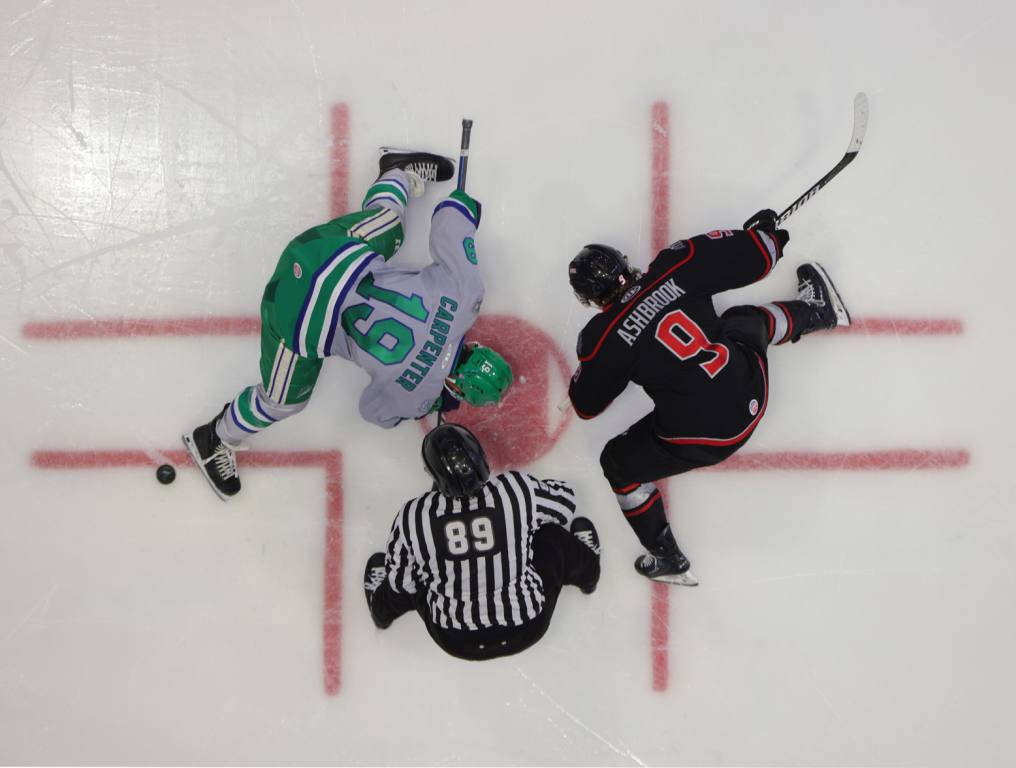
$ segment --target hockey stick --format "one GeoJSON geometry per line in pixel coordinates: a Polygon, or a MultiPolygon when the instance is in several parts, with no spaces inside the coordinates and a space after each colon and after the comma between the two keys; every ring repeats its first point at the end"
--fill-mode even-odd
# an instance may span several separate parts
{"type": "Polygon", "coordinates": [[[817,193],[822,188],[852,162],[859,152],[867,129],[869,111],[868,98],[864,92],[858,92],[854,99],[854,117],[853,130],[848,148],[845,154],[838,164],[782,212],[777,219],[778,227],[817,193]]]}
{"type": "Polygon", "coordinates": [[[462,119],[462,127],[459,164],[458,169],[457,190],[464,191],[466,178],[470,139],[471,130],[473,122],[470,118],[469,119],[462,119]]]}
{"type": "MultiPolygon", "coordinates": [[[[456,188],[460,191],[464,191],[466,178],[471,131],[473,120],[464,118],[463,117],[460,147],[460,156],[458,170],[457,184],[456,188]]],[[[437,417],[437,425],[441,426],[445,421],[444,411],[439,411],[437,417]]]]}

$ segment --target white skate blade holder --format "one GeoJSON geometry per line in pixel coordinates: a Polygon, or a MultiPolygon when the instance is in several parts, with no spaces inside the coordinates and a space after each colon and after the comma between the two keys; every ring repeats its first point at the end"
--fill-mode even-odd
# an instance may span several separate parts
{"type": "Polygon", "coordinates": [[[657,577],[652,577],[651,580],[664,583],[692,587],[700,585],[697,577],[689,570],[681,574],[673,574],[657,577]]]}

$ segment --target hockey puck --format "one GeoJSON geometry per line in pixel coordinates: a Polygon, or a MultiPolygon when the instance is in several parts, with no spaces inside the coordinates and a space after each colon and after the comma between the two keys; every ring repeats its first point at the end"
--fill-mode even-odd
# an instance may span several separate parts
{"type": "Polygon", "coordinates": [[[176,474],[174,467],[168,464],[163,464],[158,467],[156,473],[156,477],[161,484],[167,485],[171,483],[175,480],[176,474]]]}

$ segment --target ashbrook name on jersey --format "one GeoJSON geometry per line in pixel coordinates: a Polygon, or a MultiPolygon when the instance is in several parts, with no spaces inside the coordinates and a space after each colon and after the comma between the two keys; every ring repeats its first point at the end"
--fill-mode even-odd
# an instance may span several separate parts
{"type": "Polygon", "coordinates": [[[685,294],[684,290],[677,286],[674,279],[669,279],[638,302],[633,308],[617,330],[618,335],[631,347],[646,326],[650,324],[657,314],[673,301],[685,294]]]}
{"type": "Polygon", "coordinates": [[[397,380],[398,384],[408,391],[413,391],[428,373],[436,361],[441,355],[456,312],[458,308],[458,303],[447,296],[442,295],[440,299],[436,317],[429,329],[429,333],[432,339],[424,343],[415,358],[403,372],[397,380]]]}

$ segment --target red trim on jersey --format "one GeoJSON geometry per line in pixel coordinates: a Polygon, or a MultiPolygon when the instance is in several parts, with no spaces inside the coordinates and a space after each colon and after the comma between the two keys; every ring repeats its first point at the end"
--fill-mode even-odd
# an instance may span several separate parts
{"type": "Polygon", "coordinates": [[[693,445],[726,446],[733,445],[746,439],[753,431],[765,413],[768,400],[768,383],[765,366],[760,356],[755,353],[762,371],[764,388],[763,401],[758,413],[747,427],[737,435],[727,439],[703,437],[677,437],[671,438],[659,436],[662,441],[677,445],[693,445]]]}
{"type": "Polygon", "coordinates": [[[771,312],[762,306],[757,307],[765,313],[768,323],[768,338],[771,343],[773,341],[775,329],[775,319],[771,312]]]}
{"type": "Polygon", "coordinates": [[[777,344],[783,343],[793,337],[793,321],[792,316],[788,308],[781,302],[772,302],[783,311],[786,317],[788,328],[786,335],[777,344]]]}
{"type": "Polygon", "coordinates": [[[688,262],[694,255],[695,246],[693,240],[688,240],[689,250],[688,256],[680,262],[669,269],[652,283],[637,294],[634,299],[630,300],[629,306],[615,317],[608,326],[590,354],[584,357],[579,357],[579,362],[587,362],[594,358],[600,349],[606,338],[613,328],[639,301],[643,297],[674,271],[688,262]]]}
{"type": "Polygon", "coordinates": [[[773,261],[765,245],[754,230],[747,230],[748,233],[754,241],[762,253],[766,264],[764,271],[759,279],[765,277],[771,270],[773,266],[773,261]]]}
{"type": "Polygon", "coordinates": [[[628,494],[642,485],[641,483],[634,483],[630,485],[620,489],[616,488],[611,488],[616,494],[628,494]]]}
{"type": "Polygon", "coordinates": [[[629,511],[624,511],[624,516],[627,518],[638,516],[648,510],[655,502],[661,499],[660,493],[657,489],[644,504],[637,508],[629,511]]]}

